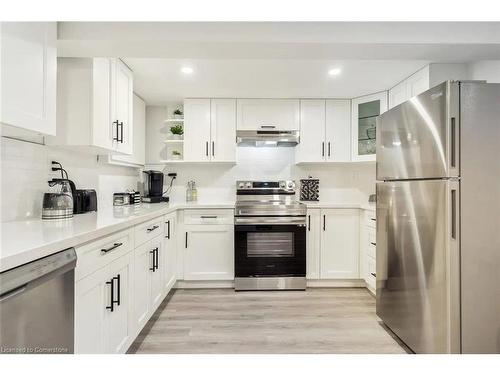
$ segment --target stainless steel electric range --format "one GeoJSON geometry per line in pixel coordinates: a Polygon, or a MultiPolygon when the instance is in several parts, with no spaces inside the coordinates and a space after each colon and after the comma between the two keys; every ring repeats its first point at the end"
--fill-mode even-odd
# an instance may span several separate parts
{"type": "Polygon", "coordinates": [[[235,290],[305,290],[306,284],[306,205],[296,201],[295,181],[237,181],[235,216],[235,290]]]}

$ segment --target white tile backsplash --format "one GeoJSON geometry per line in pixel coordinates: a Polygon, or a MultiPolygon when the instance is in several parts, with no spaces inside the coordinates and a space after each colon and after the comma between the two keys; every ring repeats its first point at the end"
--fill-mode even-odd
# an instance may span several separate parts
{"type": "Polygon", "coordinates": [[[54,160],[60,162],[67,171],[70,179],[74,181],[78,188],[96,189],[98,198],[98,207],[112,206],[112,193],[137,188],[138,175],[139,173],[136,169],[99,163],[94,155],[79,153],[72,150],[30,143],[2,137],[1,142],[1,221],[8,221],[25,218],[40,218],[43,194],[48,189],[47,181],[54,177],[59,176],[59,172],[52,172],[50,162],[54,160]]]}

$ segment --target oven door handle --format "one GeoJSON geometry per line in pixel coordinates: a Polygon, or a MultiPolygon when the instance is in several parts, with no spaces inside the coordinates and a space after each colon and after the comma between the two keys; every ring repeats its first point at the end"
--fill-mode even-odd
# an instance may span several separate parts
{"type": "Polygon", "coordinates": [[[235,224],[246,225],[265,225],[269,224],[276,225],[301,225],[306,226],[306,216],[288,217],[241,217],[235,216],[235,224]]]}

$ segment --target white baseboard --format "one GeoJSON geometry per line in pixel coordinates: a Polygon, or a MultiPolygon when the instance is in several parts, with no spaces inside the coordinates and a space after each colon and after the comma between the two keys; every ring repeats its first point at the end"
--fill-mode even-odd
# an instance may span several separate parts
{"type": "MultiPolygon", "coordinates": [[[[316,288],[327,287],[350,288],[362,288],[367,287],[365,281],[360,279],[333,279],[329,280],[307,280],[307,287],[316,288]]],[[[234,281],[230,280],[222,281],[195,281],[177,280],[174,286],[175,289],[193,289],[216,288],[234,288],[234,281]]]]}

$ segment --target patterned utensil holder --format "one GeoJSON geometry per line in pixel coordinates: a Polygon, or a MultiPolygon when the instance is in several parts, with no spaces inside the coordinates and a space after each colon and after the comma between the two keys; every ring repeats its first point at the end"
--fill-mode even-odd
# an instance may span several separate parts
{"type": "Polygon", "coordinates": [[[300,180],[301,184],[300,191],[300,200],[303,201],[319,201],[319,179],[314,179],[310,177],[307,179],[302,179],[300,180]]]}

